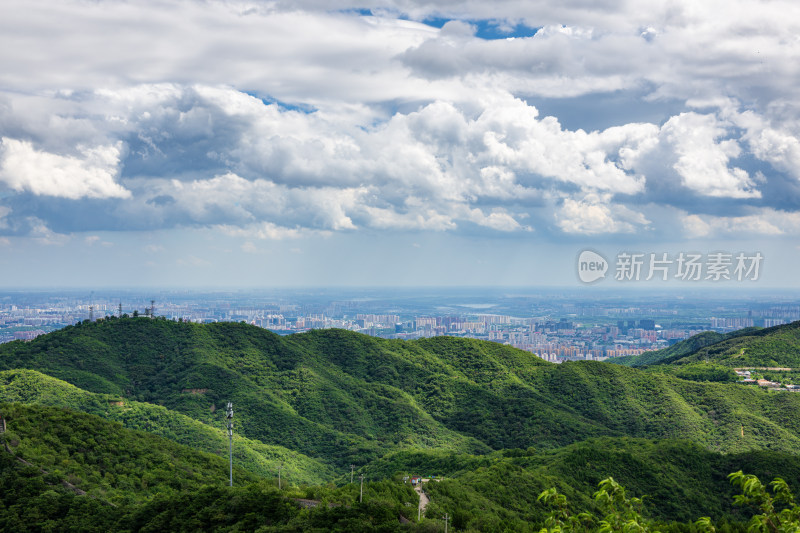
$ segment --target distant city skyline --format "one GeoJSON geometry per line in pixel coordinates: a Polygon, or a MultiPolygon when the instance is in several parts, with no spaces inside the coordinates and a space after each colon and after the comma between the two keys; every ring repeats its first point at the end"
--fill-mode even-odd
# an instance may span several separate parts
{"type": "Polygon", "coordinates": [[[339,328],[385,338],[410,340],[445,335],[492,341],[525,350],[551,362],[592,359],[601,360],[661,349],[707,330],[726,332],[752,326],[769,327],[800,320],[800,295],[785,292],[751,291],[737,296],[707,289],[687,296],[649,290],[621,292],[603,291],[588,297],[580,290],[556,291],[552,289],[419,289],[324,289],[252,291],[55,291],[0,291],[0,343],[31,339],[75,323],[134,316],[195,323],[243,322],[286,335],[317,329],[339,328]]]}
{"type": "MultiPolygon", "coordinates": [[[[795,2],[658,0],[644,4],[504,0],[483,4],[465,1],[245,2],[6,0],[0,4],[0,234],[0,287],[68,287],[513,286],[616,287],[614,277],[584,286],[577,276],[576,259],[581,250],[593,248],[610,260],[622,253],[763,254],[763,268],[752,286],[799,288],[800,238],[800,6],[795,2]]],[[[666,283],[681,291],[692,283],[673,277],[666,283]]]]}

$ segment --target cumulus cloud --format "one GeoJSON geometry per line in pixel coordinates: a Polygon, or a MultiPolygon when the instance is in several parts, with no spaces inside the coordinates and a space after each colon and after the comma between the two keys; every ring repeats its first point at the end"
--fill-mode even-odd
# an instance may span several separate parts
{"type": "Polygon", "coordinates": [[[715,2],[661,1],[642,6],[613,2],[415,2],[380,2],[369,16],[345,10],[350,4],[308,2],[243,4],[220,1],[139,3],[10,1],[0,6],[0,47],[16,52],[0,59],[0,185],[8,190],[0,200],[0,232],[17,235],[56,232],[212,227],[251,239],[283,239],[361,229],[595,235],[669,231],[676,220],[692,234],[734,233],[750,225],[760,234],[786,234],[786,222],[774,213],[794,211],[800,196],[800,112],[797,74],[800,52],[798,6],[782,1],[759,5],[737,0],[721,9],[715,2]],[[646,105],[668,100],[683,110],[657,121],[631,118],[612,127],[581,129],[540,111],[535,99],[618,93],[646,105]],[[539,30],[520,38],[482,39],[479,28],[488,22],[512,32],[519,24],[539,30]],[[668,205],[681,214],[668,222],[652,216],[641,206],[668,205]],[[428,16],[450,18],[440,29],[424,22],[428,16]],[[765,219],[753,209],[772,209],[765,219]]]}
{"type": "Polygon", "coordinates": [[[703,195],[722,197],[740,198],[759,197],[760,193],[754,188],[754,184],[747,172],[737,167],[730,168],[729,161],[741,155],[741,148],[735,139],[720,140],[726,133],[726,129],[714,115],[701,115],[690,111],[671,118],[661,129],[662,138],[670,147],[677,159],[672,166],[681,177],[684,186],[703,195]]]}
{"type": "Polygon", "coordinates": [[[683,229],[686,235],[690,237],[739,236],[743,235],[758,236],[797,235],[800,231],[800,213],[781,211],[768,208],[754,209],[752,214],[741,216],[714,216],[690,214],[685,214],[682,218],[683,229]]]}
{"type": "Polygon", "coordinates": [[[114,181],[120,154],[120,145],[104,146],[80,149],[81,157],[59,155],[36,150],[30,142],[3,137],[0,144],[0,181],[15,191],[74,199],[85,197],[94,198],[129,198],[131,193],[114,181]]]}
{"type": "MultiPolygon", "coordinates": [[[[632,233],[651,225],[637,210],[624,204],[632,198],[648,199],[671,180],[691,197],[748,200],[760,198],[760,188],[769,188],[769,179],[753,177],[733,163],[746,146],[752,155],[782,168],[793,169],[791,141],[785,139],[783,150],[761,140],[771,131],[762,124],[742,129],[747,114],[689,112],[674,116],[664,124],[633,123],[590,132],[566,129],[553,116],[541,116],[537,108],[505,92],[463,103],[434,101],[376,124],[347,124],[325,113],[285,109],[229,87],[183,86],[172,84],[56,96],[56,106],[66,99],[72,103],[71,114],[85,116],[92,109],[104,109],[102,118],[86,119],[76,142],[92,138],[104,149],[83,150],[81,158],[36,150],[31,143],[3,138],[3,180],[22,195],[114,201],[114,208],[94,208],[95,217],[71,219],[68,231],[95,231],[105,229],[151,229],[185,226],[247,227],[262,237],[285,238],[302,231],[354,231],[361,228],[451,231],[480,227],[502,232],[533,231],[537,221],[555,220],[555,227],[566,233],[632,233]]],[[[13,203],[7,203],[19,217],[39,217],[57,231],[65,206],[42,201],[13,203]]],[[[69,145],[62,131],[35,130],[43,146],[69,145]]],[[[678,202],[687,200],[684,193],[675,195],[678,202]]]]}
{"type": "Polygon", "coordinates": [[[565,233],[589,235],[623,233],[633,233],[642,227],[646,227],[650,222],[643,214],[632,210],[623,205],[614,205],[609,202],[609,196],[588,195],[584,199],[565,198],[556,215],[557,224],[565,233]]]}
{"type": "Polygon", "coordinates": [[[745,133],[742,137],[756,158],[768,162],[776,168],[791,175],[800,181],[800,139],[787,128],[774,127],[769,119],[750,111],[738,112],[733,104],[722,105],[722,113],[737,126],[743,129],[745,133]]]}

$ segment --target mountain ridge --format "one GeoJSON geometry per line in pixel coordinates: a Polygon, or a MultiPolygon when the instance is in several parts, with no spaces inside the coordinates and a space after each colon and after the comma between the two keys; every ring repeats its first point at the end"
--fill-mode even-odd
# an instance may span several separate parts
{"type": "Polygon", "coordinates": [[[237,415],[237,432],[250,439],[287,448],[337,468],[353,463],[364,464],[398,448],[427,448],[479,454],[502,448],[556,447],[593,437],[689,438],[713,450],[732,452],[758,448],[800,449],[800,422],[782,416],[778,407],[800,410],[800,396],[767,397],[765,392],[732,385],[695,382],[600,362],[547,363],[528,353],[496,343],[445,337],[410,342],[380,339],[342,330],[322,330],[285,337],[240,323],[199,325],[144,318],[127,318],[77,326],[29,342],[0,345],[0,368],[26,367],[63,378],[94,393],[129,392],[128,399],[158,404],[212,426],[220,422],[213,409],[233,400],[237,415]]]}

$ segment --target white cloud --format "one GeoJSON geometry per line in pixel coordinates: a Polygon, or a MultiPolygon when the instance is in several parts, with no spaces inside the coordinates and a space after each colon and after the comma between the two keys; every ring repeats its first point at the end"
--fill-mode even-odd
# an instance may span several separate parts
{"type": "Polygon", "coordinates": [[[768,162],[776,168],[800,179],[800,138],[783,128],[774,128],[768,119],[751,111],[738,112],[732,104],[723,108],[722,112],[734,123],[745,130],[743,137],[755,157],[768,162]]]}
{"type": "Polygon", "coordinates": [[[232,236],[271,240],[296,239],[313,235],[325,235],[330,232],[310,230],[302,228],[296,228],[282,227],[270,222],[263,222],[242,227],[227,225],[220,225],[216,227],[227,234],[232,236]]]}
{"type": "MultiPolygon", "coordinates": [[[[751,112],[737,112],[735,100],[713,101],[718,113],[689,112],[674,116],[664,124],[632,123],[592,132],[565,129],[555,117],[541,116],[535,107],[506,93],[483,94],[471,102],[434,101],[376,124],[347,123],[323,112],[306,113],[282,109],[230,87],[161,85],[85,93],[61,110],[64,117],[85,117],[76,144],[93,139],[97,146],[114,147],[104,170],[102,158],[63,156],[34,150],[32,144],[7,138],[3,143],[44,167],[75,167],[94,170],[95,181],[57,179],[50,184],[50,195],[71,198],[125,195],[113,212],[120,224],[148,230],[180,226],[239,226],[257,230],[265,238],[285,238],[304,231],[357,231],[362,228],[449,231],[465,230],[474,224],[498,231],[528,231],[540,220],[557,219],[556,227],[567,233],[634,233],[654,226],[645,219],[638,219],[625,198],[645,197],[647,201],[665,201],[657,195],[659,184],[676,183],[683,191],[672,200],[677,205],[690,198],[756,199],[771,182],[770,176],[745,171],[734,163],[745,149],[780,168],[794,169],[794,136],[770,127],[766,118],[751,112]],[[125,189],[113,181],[121,168],[125,189]],[[85,119],[95,107],[104,115],[85,119]],[[534,224],[522,224],[522,217],[532,217],[534,224]]],[[[46,127],[34,130],[42,146],[64,147],[72,144],[62,129],[49,136],[46,127]]],[[[44,186],[32,178],[20,191],[42,194],[44,186]]],[[[77,230],[95,231],[107,229],[100,225],[77,230]]],[[[58,231],[58,222],[47,220],[48,226],[58,231]]]]}
{"type": "Polygon", "coordinates": [[[690,237],[708,237],[753,235],[760,236],[797,235],[800,231],[800,213],[780,211],[772,209],[758,209],[749,215],[728,217],[692,214],[685,214],[681,220],[685,234],[690,237]]]}
{"type": "Polygon", "coordinates": [[[632,210],[624,206],[609,204],[610,196],[587,195],[586,198],[578,200],[567,197],[556,214],[556,224],[566,233],[589,235],[623,233],[633,233],[642,227],[647,227],[651,223],[643,214],[632,210]]]}
{"type": "MultiPolygon", "coordinates": [[[[15,51],[0,58],[0,85],[16,91],[119,87],[168,81],[212,85],[225,83],[281,99],[331,109],[383,102],[422,101],[461,97],[488,88],[556,97],[650,86],[655,94],[680,99],[719,96],[721,91],[745,101],[757,101],[760,96],[797,100],[798,88],[794,81],[800,57],[799,28],[800,6],[788,0],[770,2],[665,0],[643,3],[597,2],[457,2],[363,2],[358,5],[373,8],[377,16],[365,17],[352,13],[335,13],[337,2],[307,2],[244,4],[215,0],[200,2],[142,0],[136,3],[29,0],[6,0],[0,7],[0,48],[15,51]],[[428,16],[521,23],[542,29],[531,37],[489,41],[475,37],[469,24],[453,20],[440,29],[398,18],[402,12],[420,20],[428,16]]],[[[342,1],[343,10],[354,7],[342,1]]]]}
{"type": "Polygon", "coordinates": [[[54,245],[58,246],[62,246],[70,242],[71,236],[54,232],[41,220],[31,216],[26,222],[30,228],[28,236],[33,239],[33,241],[41,245],[50,246],[54,245]]]}
{"type": "Polygon", "coordinates": [[[85,197],[92,198],[129,198],[131,193],[114,181],[120,156],[120,146],[103,146],[81,149],[81,158],[54,154],[36,150],[30,142],[3,137],[0,146],[0,180],[14,190],[31,192],[36,195],[45,195],[76,199],[85,197]]]}
{"type": "Polygon", "coordinates": [[[499,231],[508,232],[521,230],[532,231],[532,228],[528,226],[523,226],[511,215],[501,210],[495,210],[487,215],[480,209],[475,208],[469,210],[465,217],[476,224],[499,231]]]}
{"type": "Polygon", "coordinates": [[[334,11],[345,3],[240,4],[222,1],[60,2],[11,0],[0,5],[0,47],[16,52],[0,58],[0,183],[15,193],[3,198],[15,217],[0,212],[0,226],[5,233],[24,234],[23,221],[34,216],[54,232],[201,227],[240,228],[250,238],[290,238],[323,232],[356,232],[365,228],[429,231],[475,231],[475,225],[502,233],[554,227],[569,234],[636,233],[654,227],[636,205],[661,202],[686,210],[695,232],[719,230],[710,218],[684,206],[712,201],[703,212],[713,212],[723,202],[733,203],[740,215],[744,206],[795,201],[767,168],[754,166],[753,157],[800,179],[800,94],[795,80],[800,66],[799,7],[791,3],[657,1],[652,3],[576,2],[379,2],[372,17],[334,11]],[[645,118],[604,129],[566,127],[575,117],[545,116],[523,96],[561,97],[627,90],[634,104],[653,105],[687,99],[686,113],[645,118]],[[531,37],[488,40],[475,36],[482,16],[510,29],[519,23],[542,28],[531,37]],[[95,216],[65,221],[64,204],[82,208],[84,199],[112,199],[95,216]],[[398,17],[421,19],[429,15],[460,18],[437,28],[398,17]],[[285,102],[267,106],[261,97],[285,102]]]}
{"type": "Polygon", "coordinates": [[[662,142],[670,144],[677,160],[672,166],[681,177],[684,186],[703,195],[718,197],[743,198],[756,198],[761,196],[747,172],[740,168],[728,168],[730,159],[738,157],[742,151],[735,139],[719,140],[727,134],[725,124],[720,123],[714,115],[705,115],[689,112],[671,118],[661,129],[662,142]]]}
{"type": "Polygon", "coordinates": [[[368,206],[365,206],[364,209],[368,216],[372,227],[383,229],[402,229],[425,230],[440,231],[456,229],[457,225],[454,221],[451,216],[439,213],[432,209],[417,209],[403,213],[398,213],[392,209],[368,206]]]}

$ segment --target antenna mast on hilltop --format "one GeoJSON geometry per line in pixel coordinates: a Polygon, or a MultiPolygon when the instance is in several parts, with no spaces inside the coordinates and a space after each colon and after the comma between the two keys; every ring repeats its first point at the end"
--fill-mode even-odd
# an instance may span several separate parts
{"type": "Polygon", "coordinates": [[[232,446],[233,424],[233,411],[232,402],[227,402],[227,427],[229,439],[229,458],[230,486],[233,487],[232,464],[232,446]]]}
{"type": "Polygon", "coordinates": [[[89,318],[90,322],[93,322],[93,307],[91,304],[89,307],[89,318]]]}
{"type": "Polygon", "coordinates": [[[122,304],[120,300],[119,304],[119,308],[118,306],[119,312],[119,318],[122,318],[122,304]]]}

